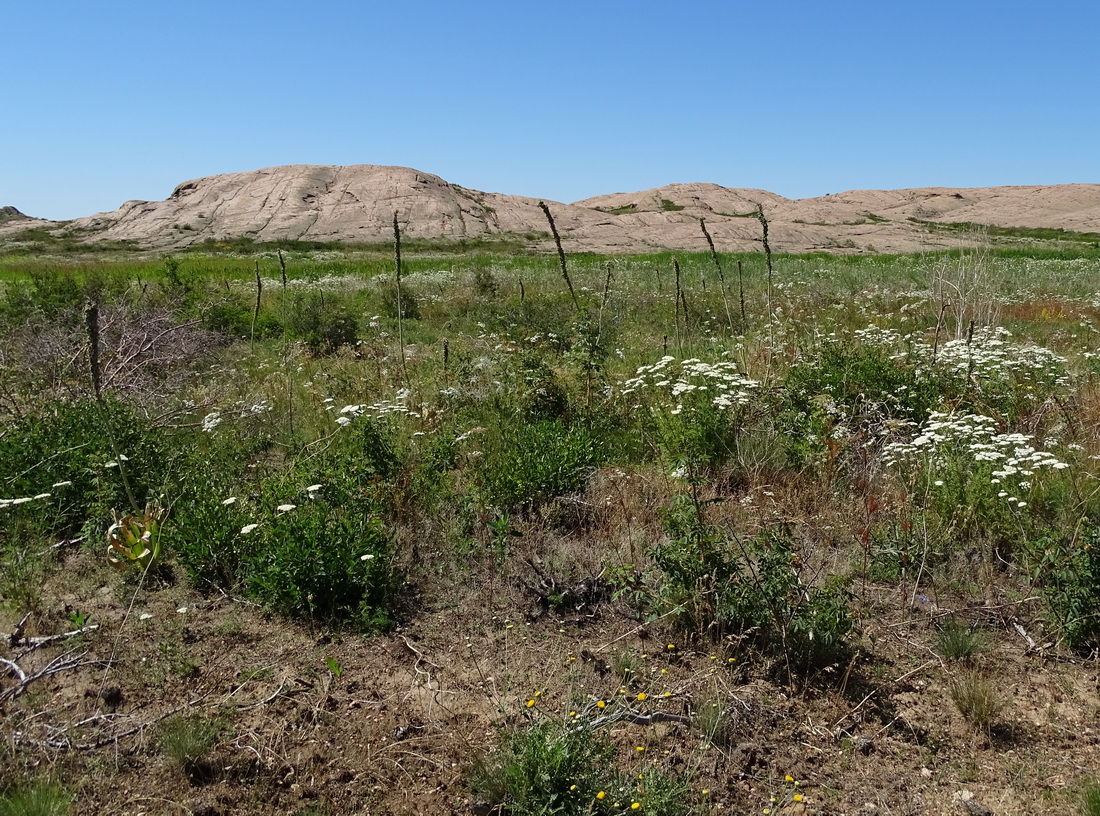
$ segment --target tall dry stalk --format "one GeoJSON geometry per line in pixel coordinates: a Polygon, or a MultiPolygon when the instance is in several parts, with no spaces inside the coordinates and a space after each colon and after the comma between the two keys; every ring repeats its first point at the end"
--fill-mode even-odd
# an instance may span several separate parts
{"type": "Polygon", "coordinates": [[[255,263],[256,297],[253,316],[251,324],[250,350],[254,355],[255,349],[255,333],[261,304],[262,288],[262,280],[260,275],[259,260],[257,259],[255,263]]]}
{"type": "Polygon", "coordinates": [[[747,325],[745,301],[744,288],[744,281],[743,274],[742,263],[740,260],[737,262],[738,270],[739,300],[741,323],[743,327],[747,325]]]}
{"type": "MultiPolygon", "coordinates": [[[[705,218],[700,217],[699,223],[708,245],[712,261],[716,268],[718,273],[723,302],[731,334],[734,330],[734,327],[728,301],[726,282],[724,276],[724,272],[717,254],[714,243],[705,223],[705,218]]],[[[742,313],[742,320],[744,316],[742,313]]]]}
{"type": "Polygon", "coordinates": [[[403,378],[407,384],[408,378],[403,330],[402,266],[401,249],[401,239],[398,218],[398,212],[394,211],[393,219],[394,249],[397,288],[396,299],[397,323],[400,361],[403,378]]]}
{"type": "Polygon", "coordinates": [[[578,314],[582,312],[580,304],[574,289],[568,272],[566,260],[561,241],[555,222],[548,206],[544,201],[540,201],[539,206],[543,211],[548,221],[555,243],[558,253],[561,271],[578,314]]]}
{"type": "Polygon", "coordinates": [[[117,442],[108,410],[103,396],[102,375],[100,360],[100,349],[99,308],[96,302],[90,300],[85,309],[86,328],[89,346],[88,355],[90,377],[96,402],[99,408],[102,422],[107,434],[127,497],[134,511],[138,511],[139,507],[128,478],[126,460],[117,442]]]}
{"type": "Polygon", "coordinates": [[[756,215],[762,226],[762,242],[766,257],[766,261],[768,274],[767,281],[767,301],[769,320],[770,322],[773,312],[773,269],[772,254],[769,241],[769,224],[764,212],[762,204],[758,204],[756,215]]]}
{"type": "Polygon", "coordinates": [[[679,355],[683,357],[683,345],[680,327],[681,305],[683,303],[684,321],[686,330],[687,317],[686,312],[686,301],[684,300],[681,285],[681,270],[677,259],[673,256],[672,260],[674,269],[675,283],[675,308],[674,315],[675,327],[675,338],[679,355]]]}

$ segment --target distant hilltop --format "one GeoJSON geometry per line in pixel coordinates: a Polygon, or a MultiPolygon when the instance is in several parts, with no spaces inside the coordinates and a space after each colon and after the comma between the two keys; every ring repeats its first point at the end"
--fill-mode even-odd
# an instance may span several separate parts
{"type": "MultiPolygon", "coordinates": [[[[1009,241],[1061,236],[1084,241],[1100,235],[1100,184],[966,188],[926,188],[886,191],[862,190],[794,201],[764,190],[729,188],[709,183],[685,183],[630,193],[611,193],[567,204],[547,201],[567,250],[608,253],[708,249],[699,223],[702,218],[719,251],[752,251],[760,248],[761,225],[755,213],[761,208],[769,223],[771,247],[778,252],[906,252],[950,248],[981,240],[981,226],[1009,241]]],[[[13,207],[0,208],[0,239],[16,240],[18,229],[36,225],[81,241],[130,241],[137,247],[154,250],[180,249],[202,241],[247,237],[259,242],[282,240],[368,243],[390,239],[395,211],[406,237],[445,240],[517,237],[536,249],[549,249],[548,224],[536,198],[470,190],[431,174],[405,167],[369,165],[336,166],[290,165],[184,181],[163,202],[128,201],[117,210],[59,223],[28,218],[13,207]]]]}

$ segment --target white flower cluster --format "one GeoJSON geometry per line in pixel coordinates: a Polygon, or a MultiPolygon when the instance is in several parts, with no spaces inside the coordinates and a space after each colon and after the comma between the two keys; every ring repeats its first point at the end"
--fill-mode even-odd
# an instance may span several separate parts
{"type": "MultiPolygon", "coordinates": [[[[911,441],[888,443],[882,450],[887,467],[905,466],[923,462],[931,469],[942,466],[951,458],[964,454],[974,468],[989,464],[990,484],[1004,485],[1013,490],[1028,491],[1032,486],[1032,476],[1041,469],[1062,470],[1070,466],[1049,452],[1037,449],[1031,444],[1032,436],[1018,433],[996,433],[996,420],[986,416],[966,414],[957,416],[934,411],[911,441]]],[[[1020,508],[1027,506],[1025,502],[1001,488],[998,495],[1020,508]]],[[[943,480],[936,480],[934,484],[941,487],[943,480]]]]}
{"type": "Polygon", "coordinates": [[[372,404],[355,404],[347,405],[340,409],[339,415],[335,421],[340,425],[345,427],[351,423],[353,419],[364,414],[368,414],[374,418],[378,419],[388,415],[400,415],[420,418],[420,413],[411,410],[407,404],[407,400],[411,393],[409,389],[401,389],[393,399],[380,401],[372,404]]]}
{"type": "Polygon", "coordinates": [[[52,494],[47,492],[38,494],[32,497],[23,497],[8,499],[4,498],[0,498],[0,509],[4,509],[11,506],[16,506],[38,500],[50,498],[52,494]]]}
{"type": "Polygon", "coordinates": [[[684,409],[684,397],[693,393],[705,394],[716,408],[725,409],[748,404],[760,383],[741,374],[735,363],[723,361],[707,363],[695,358],[679,361],[671,356],[664,356],[656,363],[638,368],[636,376],[623,382],[622,393],[628,395],[644,390],[657,390],[670,396],[676,403],[670,413],[679,415],[684,409]]]}
{"type": "Polygon", "coordinates": [[[936,364],[947,368],[956,375],[965,377],[971,372],[983,379],[1006,381],[1014,377],[1021,380],[1041,382],[1053,386],[1068,386],[1067,362],[1065,358],[1044,347],[1032,344],[1020,345],[1011,342],[1012,333],[1002,327],[984,327],[975,330],[971,342],[965,339],[951,340],[940,348],[936,364]]]}

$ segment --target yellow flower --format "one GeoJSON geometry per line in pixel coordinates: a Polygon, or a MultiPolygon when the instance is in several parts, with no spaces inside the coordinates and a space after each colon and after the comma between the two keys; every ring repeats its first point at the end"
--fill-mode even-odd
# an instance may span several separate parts
{"type": "Polygon", "coordinates": [[[797,793],[793,795],[793,800],[796,802],[801,802],[803,801],[803,797],[799,794],[797,794],[797,793]]]}
{"type": "Polygon", "coordinates": [[[785,776],[785,781],[789,782],[793,782],[795,781],[793,777],[789,774],[785,776]]]}
{"type": "Polygon", "coordinates": [[[570,717],[575,717],[576,715],[576,711],[570,711],[569,714],[570,717]]]}
{"type": "Polygon", "coordinates": [[[597,793],[596,798],[600,800],[604,799],[606,795],[605,791],[601,791],[597,793]]]}
{"type": "Polygon", "coordinates": [[[632,803],[631,808],[632,810],[636,810],[640,808],[641,807],[640,803],[636,802],[632,803]]]}
{"type": "Polygon", "coordinates": [[[636,749],[639,752],[643,752],[645,749],[645,747],[643,746],[637,746],[636,749]]]}
{"type": "Polygon", "coordinates": [[[536,701],[533,699],[531,699],[527,701],[526,706],[529,708],[534,706],[536,701]]]}
{"type": "Polygon", "coordinates": [[[577,788],[578,787],[574,784],[575,785],[571,785],[570,790],[571,791],[575,791],[577,788]]]}
{"type": "Polygon", "coordinates": [[[638,693],[637,698],[640,701],[644,701],[647,699],[647,695],[645,692],[642,692],[638,693]]]}
{"type": "Polygon", "coordinates": [[[702,788],[702,793],[703,795],[707,795],[710,793],[709,789],[704,788],[703,790],[702,788]]]}
{"type": "Polygon", "coordinates": [[[602,709],[606,707],[606,702],[602,700],[601,700],[596,703],[598,708],[602,709]]]}

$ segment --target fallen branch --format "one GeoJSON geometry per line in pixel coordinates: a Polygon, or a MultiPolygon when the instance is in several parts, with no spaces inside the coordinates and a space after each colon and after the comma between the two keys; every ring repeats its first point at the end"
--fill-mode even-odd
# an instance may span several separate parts
{"type": "Polygon", "coordinates": [[[30,653],[39,647],[97,630],[100,624],[92,624],[75,630],[55,635],[17,638],[14,632],[8,636],[12,646],[23,645],[27,647],[16,657],[18,659],[30,653]]]}
{"type": "Polygon", "coordinates": [[[18,665],[11,661],[6,660],[2,661],[11,668],[13,672],[20,676],[20,682],[16,685],[0,694],[0,702],[16,699],[24,693],[31,683],[44,677],[69,669],[91,664],[95,661],[82,662],[87,653],[83,653],[74,657],[72,652],[68,652],[53,659],[44,668],[28,676],[18,665]]]}

